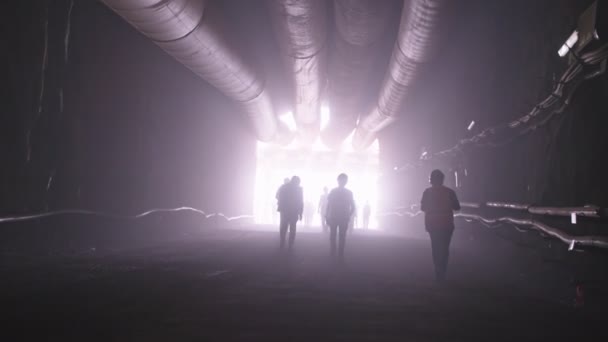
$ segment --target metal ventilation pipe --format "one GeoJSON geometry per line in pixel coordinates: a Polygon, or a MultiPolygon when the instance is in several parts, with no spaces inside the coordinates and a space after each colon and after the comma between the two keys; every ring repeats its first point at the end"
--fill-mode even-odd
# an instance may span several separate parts
{"type": "Polygon", "coordinates": [[[293,90],[293,97],[295,120],[298,126],[298,131],[305,141],[310,141],[316,137],[320,129],[320,110],[322,93],[326,83],[326,57],[325,48],[327,32],[327,2],[323,0],[270,0],[268,4],[273,21],[280,49],[285,58],[287,69],[293,90]]]}
{"type": "Polygon", "coordinates": [[[376,133],[395,121],[412,84],[418,73],[421,65],[428,60],[436,35],[439,13],[444,0],[411,0],[404,3],[398,37],[396,41],[386,75],[382,84],[377,104],[368,115],[361,119],[354,135],[353,144],[356,149],[365,149],[374,141],[376,133]]]}
{"type": "Polygon", "coordinates": [[[327,127],[322,133],[322,137],[325,144],[331,147],[337,147],[355,128],[357,119],[362,113],[361,108],[365,105],[364,94],[368,87],[367,81],[372,73],[377,54],[377,50],[374,45],[384,36],[390,22],[390,12],[395,3],[391,1],[363,0],[334,0],[334,13],[336,32],[332,53],[329,63],[328,98],[331,111],[331,116],[327,127]]]}
{"type": "Polygon", "coordinates": [[[238,102],[245,110],[257,138],[262,141],[273,141],[286,142],[290,139],[286,128],[281,128],[275,115],[268,91],[265,86],[265,80],[237,54],[224,37],[208,12],[207,1],[201,0],[102,0],[106,5],[177,60],[230,98],[238,102]]]}

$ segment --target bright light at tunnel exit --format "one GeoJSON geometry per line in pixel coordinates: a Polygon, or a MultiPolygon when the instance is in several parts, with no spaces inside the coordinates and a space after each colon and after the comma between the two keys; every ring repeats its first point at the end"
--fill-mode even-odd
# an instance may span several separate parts
{"type": "MultiPolygon", "coordinates": [[[[312,214],[309,227],[312,230],[320,230],[321,224],[321,218],[318,212],[319,201],[325,186],[330,190],[337,186],[336,179],[339,173],[347,173],[349,177],[349,182],[347,186],[353,192],[357,208],[357,213],[355,221],[355,229],[363,227],[363,209],[366,203],[370,204],[371,213],[369,223],[369,229],[377,229],[378,223],[376,216],[378,199],[379,161],[379,148],[378,141],[374,142],[371,147],[363,151],[355,151],[352,147],[352,133],[343,143],[340,150],[331,150],[324,146],[320,140],[316,141],[312,146],[304,147],[300,146],[295,142],[285,147],[257,142],[257,161],[253,208],[256,223],[278,225],[279,217],[276,211],[276,193],[285,178],[290,178],[295,175],[300,176],[304,194],[305,208],[305,217],[307,211],[312,214]]],[[[304,229],[308,228],[303,221],[298,224],[304,229]]]]}
{"type": "MultiPolygon", "coordinates": [[[[295,131],[297,127],[295,119],[292,111],[288,111],[277,118],[287,126],[290,131],[295,131]]],[[[329,122],[330,116],[330,110],[328,106],[324,105],[321,107],[320,118],[320,127],[323,131],[327,126],[329,122]]]]}
{"type": "Polygon", "coordinates": [[[328,106],[324,105],[321,107],[320,126],[321,130],[324,130],[329,122],[330,116],[330,110],[328,106]]]}

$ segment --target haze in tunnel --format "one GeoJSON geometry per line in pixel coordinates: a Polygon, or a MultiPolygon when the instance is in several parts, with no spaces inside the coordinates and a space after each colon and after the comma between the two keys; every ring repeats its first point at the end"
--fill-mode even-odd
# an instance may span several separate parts
{"type": "Polygon", "coordinates": [[[362,151],[354,150],[352,144],[352,133],[343,143],[339,149],[329,149],[322,143],[319,137],[312,146],[300,145],[297,140],[285,147],[258,142],[256,154],[256,175],[253,206],[256,224],[276,224],[278,220],[276,210],[276,200],[275,195],[284,178],[296,175],[301,178],[304,191],[305,206],[312,206],[314,212],[312,225],[319,230],[321,226],[321,217],[318,211],[319,201],[325,187],[331,189],[337,186],[336,181],[338,174],[344,172],[349,175],[349,188],[353,191],[358,209],[356,228],[361,228],[363,223],[362,218],[363,208],[368,202],[371,209],[369,229],[378,229],[378,221],[376,216],[379,193],[378,192],[379,176],[379,145],[377,140],[370,148],[362,151]]]}
{"type": "Polygon", "coordinates": [[[608,307],[608,133],[608,37],[605,1],[583,0],[78,0],[7,1],[0,13],[2,28],[0,127],[0,341],[494,341],[608,341],[605,312],[608,307]],[[291,209],[285,211],[293,248],[282,249],[275,196],[285,177],[300,176],[306,208],[302,222],[293,223],[300,210],[300,188],[291,187],[291,209]],[[337,187],[336,176],[344,171],[350,181],[332,197],[332,229],[322,232],[318,207],[323,189],[337,187]],[[355,229],[344,229],[351,210],[350,190],[358,207],[355,229]],[[428,183],[435,168],[445,174],[445,188],[428,183]],[[332,254],[332,240],[344,242],[344,258],[332,254]],[[370,229],[361,229],[366,202],[371,209],[370,229]]]}

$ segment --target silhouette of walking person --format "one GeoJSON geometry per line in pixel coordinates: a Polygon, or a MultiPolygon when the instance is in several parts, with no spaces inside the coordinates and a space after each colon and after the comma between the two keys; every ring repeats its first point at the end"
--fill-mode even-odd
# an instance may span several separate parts
{"type": "Polygon", "coordinates": [[[442,283],[445,279],[447,270],[449,255],[449,248],[454,229],[454,211],[460,210],[460,204],[455,192],[451,189],[443,185],[445,175],[439,170],[432,170],[430,177],[431,186],[424,191],[421,202],[421,209],[425,214],[425,223],[426,229],[430,236],[432,249],[433,260],[435,268],[436,280],[442,283]]]}
{"type": "MultiPolygon", "coordinates": [[[[290,178],[286,178],[288,177],[284,178],[283,184],[279,187],[276,193],[275,197],[277,201],[275,208],[276,208],[276,211],[275,212],[273,208],[273,213],[276,214],[277,212],[280,213],[281,211],[279,197],[280,199],[280,195],[284,188],[289,184],[290,180],[290,178]]],[[[277,223],[276,222],[276,218],[274,214],[273,216],[273,224],[277,223]]]]}
{"type": "Polygon", "coordinates": [[[353,201],[353,212],[351,215],[349,223],[349,228],[351,235],[355,230],[357,227],[358,229],[358,205],[356,201],[353,201]]]}
{"type": "Polygon", "coordinates": [[[300,178],[297,176],[293,176],[290,182],[285,184],[280,187],[277,193],[278,206],[278,210],[280,214],[280,247],[282,251],[284,248],[287,231],[289,231],[288,249],[292,251],[295,240],[297,220],[302,220],[303,208],[303,192],[300,186],[300,178]]]}
{"type": "Polygon", "coordinates": [[[363,227],[364,229],[368,229],[369,228],[369,224],[371,213],[371,207],[369,202],[368,200],[363,208],[363,227]]]}
{"type": "Polygon", "coordinates": [[[281,212],[280,201],[280,197],[283,190],[289,185],[290,181],[290,179],[288,178],[284,178],[283,184],[278,188],[275,198],[277,199],[277,212],[281,212]]]}
{"type": "Polygon", "coordinates": [[[328,225],[326,219],[327,205],[328,195],[328,191],[327,187],[323,187],[323,193],[320,197],[318,208],[318,213],[319,213],[321,217],[321,222],[322,230],[325,234],[328,230],[328,225]]]}
{"type": "Polygon", "coordinates": [[[355,207],[353,193],[345,187],[348,181],[348,176],[343,173],[337,177],[338,187],[333,189],[328,196],[327,204],[326,221],[330,229],[330,250],[332,258],[336,258],[336,239],[338,235],[338,260],[343,262],[346,235],[351,218],[354,213],[355,207]]]}

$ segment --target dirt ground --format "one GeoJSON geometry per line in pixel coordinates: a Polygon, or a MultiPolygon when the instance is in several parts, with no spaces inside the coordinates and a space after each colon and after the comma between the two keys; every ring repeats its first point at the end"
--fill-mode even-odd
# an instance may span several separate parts
{"type": "Polygon", "coordinates": [[[340,267],[329,262],[327,236],[319,232],[303,231],[298,236],[294,255],[288,256],[277,252],[278,233],[267,231],[214,229],[169,241],[128,248],[89,248],[71,253],[28,253],[5,249],[1,254],[2,282],[0,290],[3,327],[0,331],[1,341],[41,340],[50,341],[170,341],[187,340],[210,341],[543,341],[551,340],[608,341],[604,325],[608,320],[605,309],[573,308],[574,290],[570,281],[571,267],[547,257],[547,253],[519,246],[500,238],[475,238],[461,230],[455,234],[447,284],[439,285],[433,281],[430,254],[430,243],[422,237],[407,237],[370,232],[356,232],[348,236],[346,263],[340,267]]]}

